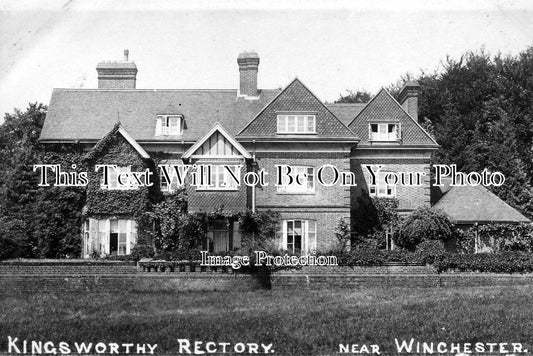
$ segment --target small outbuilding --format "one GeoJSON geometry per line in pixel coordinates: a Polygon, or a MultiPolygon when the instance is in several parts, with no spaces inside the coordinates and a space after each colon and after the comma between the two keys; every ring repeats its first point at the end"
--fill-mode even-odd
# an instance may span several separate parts
{"type": "MultiPolygon", "coordinates": [[[[482,185],[474,186],[450,186],[449,184],[440,187],[432,186],[432,196],[433,208],[444,212],[457,227],[465,231],[473,227],[485,224],[509,224],[532,223],[530,220],[482,185]]],[[[483,250],[480,238],[476,232],[475,247],[476,253],[483,250]]]]}

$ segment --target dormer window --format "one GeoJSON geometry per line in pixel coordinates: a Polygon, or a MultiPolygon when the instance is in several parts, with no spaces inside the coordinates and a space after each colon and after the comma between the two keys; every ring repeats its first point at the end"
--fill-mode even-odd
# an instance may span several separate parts
{"type": "Polygon", "coordinates": [[[396,141],[400,140],[400,125],[396,123],[371,123],[369,129],[369,141],[396,141]]]}
{"type": "Polygon", "coordinates": [[[161,136],[174,135],[174,136],[182,134],[182,121],[183,117],[180,115],[158,115],[157,119],[156,130],[156,136],[161,136]]]}
{"type": "Polygon", "coordinates": [[[316,115],[289,115],[286,114],[282,115],[277,115],[277,133],[286,134],[312,134],[316,133],[316,115]]]}

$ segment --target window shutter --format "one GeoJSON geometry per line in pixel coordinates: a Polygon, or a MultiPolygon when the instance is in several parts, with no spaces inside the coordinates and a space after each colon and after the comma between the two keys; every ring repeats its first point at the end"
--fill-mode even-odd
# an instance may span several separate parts
{"type": "Polygon", "coordinates": [[[287,241],[287,220],[283,220],[282,223],[282,235],[280,240],[280,244],[279,248],[282,249],[286,249],[287,241]]]}
{"type": "Polygon", "coordinates": [[[162,122],[163,118],[160,116],[158,116],[156,122],[156,127],[155,136],[161,136],[162,134],[162,122]]]}
{"type": "Polygon", "coordinates": [[[102,242],[104,246],[104,253],[108,255],[109,253],[110,255],[110,220],[106,218],[105,223],[104,238],[102,242]]]}

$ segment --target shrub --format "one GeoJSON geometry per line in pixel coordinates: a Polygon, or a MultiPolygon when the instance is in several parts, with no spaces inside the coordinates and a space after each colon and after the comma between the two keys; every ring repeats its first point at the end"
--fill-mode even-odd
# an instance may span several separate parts
{"type": "Polygon", "coordinates": [[[387,262],[397,262],[404,263],[417,262],[414,254],[405,250],[393,250],[393,251],[374,249],[356,249],[351,251],[331,251],[325,255],[333,255],[337,257],[339,265],[348,266],[380,266],[387,262]]]}
{"type": "Polygon", "coordinates": [[[438,240],[434,240],[432,241],[428,240],[421,243],[416,247],[416,256],[417,262],[425,264],[433,264],[440,259],[442,259],[444,254],[446,253],[443,242],[438,240]]]}
{"type": "Polygon", "coordinates": [[[138,261],[143,258],[150,258],[154,256],[154,251],[152,246],[145,244],[137,244],[139,245],[135,245],[131,251],[130,258],[134,261],[138,261]]]}
{"type": "Polygon", "coordinates": [[[359,249],[351,251],[330,251],[327,255],[336,255],[339,265],[344,266],[381,266],[388,262],[432,264],[438,272],[442,272],[455,270],[465,272],[506,273],[529,273],[533,272],[533,255],[528,253],[520,252],[487,253],[471,254],[464,254],[450,253],[445,251],[441,241],[428,241],[420,244],[416,252],[410,252],[406,250],[394,250],[392,251],[371,249],[367,250],[359,249]]]}
{"type": "Polygon", "coordinates": [[[247,247],[251,250],[263,249],[268,249],[276,237],[276,233],[280,218],[280,214],[271,210],[255,212],[248,210],[238,215],[238,219],[239,229],[241,233],[242,245],[247,247]]]}
{"type": "Polygon", "coordinates": [[[340,250],[346,249],[347,246],[350,241],[351,235],[350,226],[345,220],[341,218],[338,223],[338,224],[335,228],[334,233],[337,240],[337,248],[340,250]]]}
{"type": "Polygon", "coordinates": [[[441,259],[435,261],[434,265],[439,272],[452,270],[476,272],[505,273],[529,273],[533,271],[533,257],[530,253],[516,252],[503,252],[501,253],[458,254],[454,254],[448,253],[443,255],[441,259]]]}
{"type": "Polygon", "coordinates": [[[477,233],[480,242],[479,249],[499,252],[500,251],[514,251],[533,252],[533,225],[527,224],[486,224],[484,225],[475,226],[465,231],[459,231],[457,239],[459,250],[464,252],[473,253],[475,244],[475,237],[477,233]]]}
{"type": "Polygon", "coordinates": [[[399,233],[395,238],[395,243],[399,246],[413,251],[422,241],[431,240],[437,240],[444,241],[449,239],[454,236],[455,229],[448,217],[441,212],[426,207],[417,209],[404,220],[400,226],[399,233]]]}

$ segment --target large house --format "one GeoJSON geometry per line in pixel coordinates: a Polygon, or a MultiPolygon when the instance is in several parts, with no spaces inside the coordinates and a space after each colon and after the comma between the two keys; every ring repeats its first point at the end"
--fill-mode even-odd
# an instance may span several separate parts
{"type": "MultiPolygon", "coordinates": [[[[270,209],[280,213],[279,246],[293,253],[301,253],[327,249],[337,242],[333,233],[340,220],[350,221],[353,211],[359,209],[362,196],[393,197],[398,200],[400,213],[407,213],[421,206],[430,206],[430,156],[439,146],[418,122],[418,83],[409,81],[401,91],[398,101],[384,88],[366,104],[325,104],[299,79],[294,79],[282,89],[259,89],[257,80],[260,60],[256,53],[242,53],[238,55],[239,88],[226,90],[136,89],[137,66],[125,56],[123,61],[98,63],[98,89],[54,89],[40,140],[44,143],[74,145],[86,152],[91,169],[83,231],[83,255],[87,257],[96,251],[107,254],[127,254],[136,242],[137,230],[136,214],[149,203],[149,198],[133,196],[115,183],[117,173],[153,169],[158,165],[211,165],[211,185],[186,186],[189,211],[212,211],[220,207],[233,211],[270,209]],[[277,166],[287,165],[302,178],[300,184],[255,186],[232,184],[231,175],[263,170],[273,179],[277,166]],[[419,187],[386,184],[381,173],[373,183],[367,165],[376,168],[381,165],[382,172],[418,171],[427,173],[419,187]],[[325,165],[332,165],[322,171],[324,180],[331,183],[335,167],[341,172],[353,172],[357,186],[325,185],[318,182],[318,170],[325,165]],[[103,169],[94,170],[98,164],[117,164],[117,171],[110,170],[107,185],[102,180],[103,169]]],[[[226,222],[210,226],[205,246],[214,252],[240,248],[241,240],[236,224],[226,222]]],[[[166,193],[176,188],[176,184],[161,177],[160,189],[166,193]]]]}

